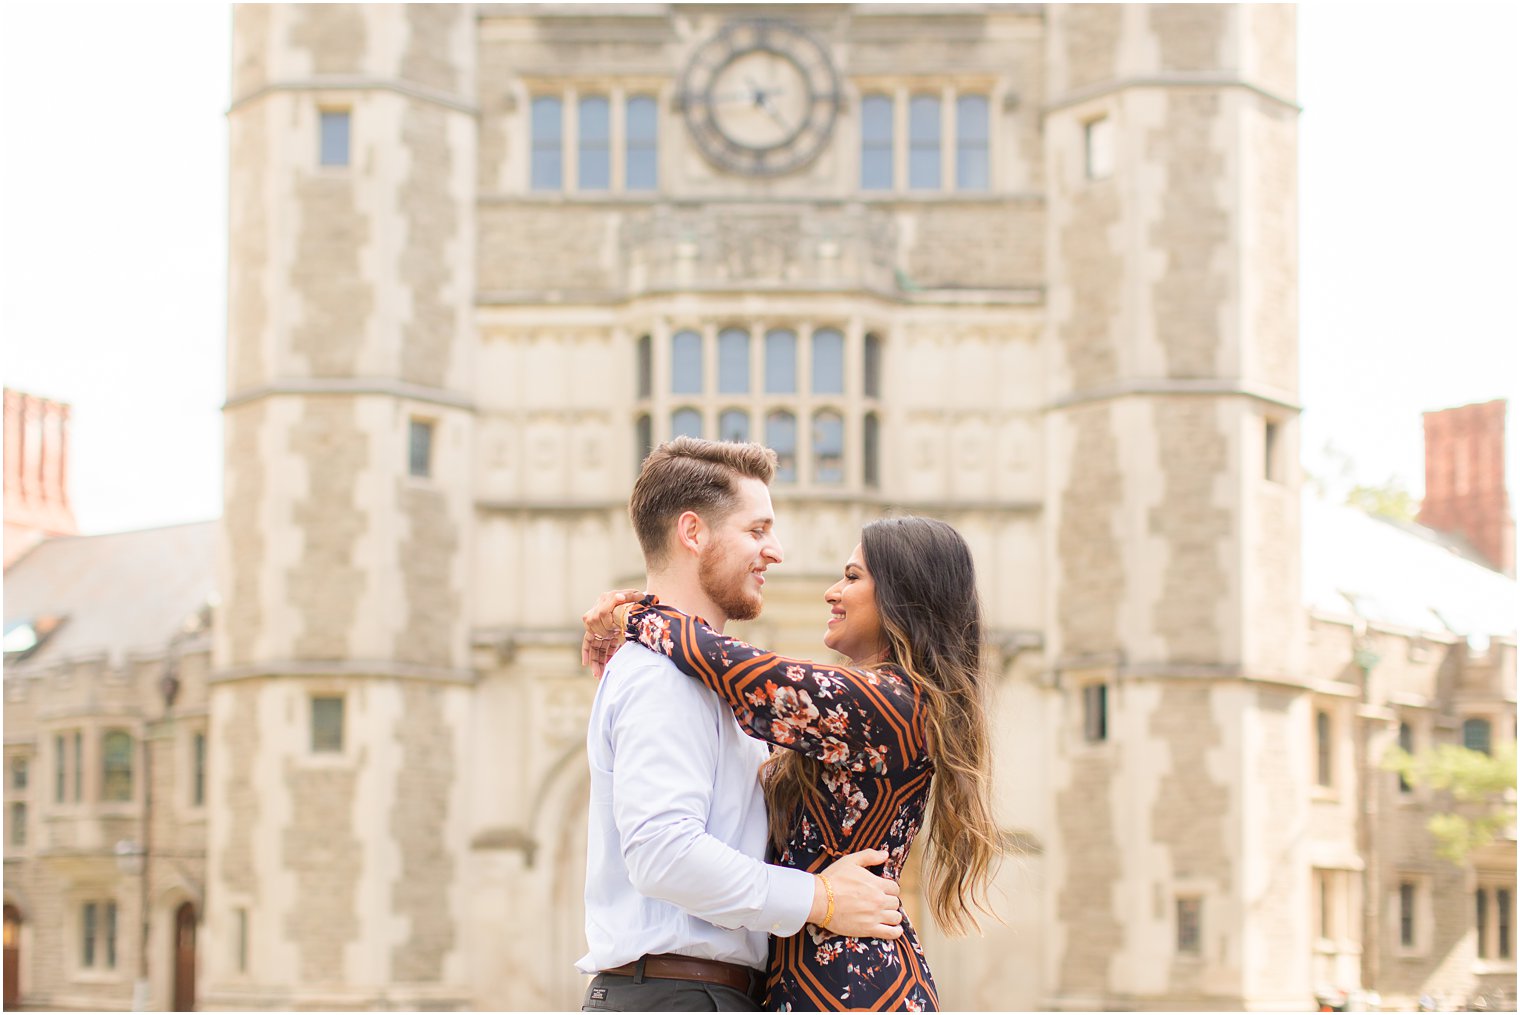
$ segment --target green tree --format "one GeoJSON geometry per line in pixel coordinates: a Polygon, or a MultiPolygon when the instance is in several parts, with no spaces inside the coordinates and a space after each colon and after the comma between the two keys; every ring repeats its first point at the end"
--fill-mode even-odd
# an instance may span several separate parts
{"type": "Polygon", "coordinates": [[[1356,481],[1357,467],[1350,455],[1331,440],[1324,445],[1314,469],[1304,468],[1305,482],[1324,498],[1331,501],[1339,501],[1372,515],[1403,521],[1415,521],[1421,504],[1394,475],[1379,484],[1369,484],[1356,481]]]}
{"type": "Polygon", "coordinates": [[[1395,746],[1384,757],[1383,768],[1397,772],[1407,783],[1446,793],[1445,808],[1430,819],[1426,826],[1436,840],[1438,854],[1458,866],[1464,866],[1472,851],[1491,842],[1498,833],[1515,822],[1516,745],[1513,741],[1498,745],[1491,755],[1452,744],[1443,744],[1413,755],[1395,746]]]}
{"type": "Polygon", "coordinates": [[[1391,478],[1381,485],[1368,485],[1358,484],[1352,487],[1347,497],[1347,504],[1360,509],[1369,514],[1404,521],[1415,521],[1421,502],[1401,486],[1395,478],[1391,478]]]}

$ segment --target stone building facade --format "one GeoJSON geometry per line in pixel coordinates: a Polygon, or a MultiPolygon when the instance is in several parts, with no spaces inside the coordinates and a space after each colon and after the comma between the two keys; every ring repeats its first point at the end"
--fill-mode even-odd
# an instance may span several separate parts
{"type": "Polygon", "coordinates": [[[108,535],[56,537],[36,546],[7,571],[5,591],[4,794],[5,1007],[65,1010],[182,1010],[197,1003],[198,936],[206,903],[206,831],[210,815],[208,699],[217,525],[208,522],[108,535]]]}
{"type": "Polygon", "coordinates": [[[951,942],[918,919],[947,1008],[1304,1008],[1321,989],[1440,982],[1459,994],[1479,983],[1473,877],[1433,866],[1417,822],[1438,800],[1395,801],[1379,811],[1412,845],[1373,865],[1355,803],[1393,778],[1366,763],[1404,708],[1432,738],[1451,736],[1474,706],[1513,736],[1513,621],[1480,657],[1448,631],[1391,699],[1347,671],[1346,644],[1384,628],[1301,597],[1303,526],[1297,443],[1295,26],[1289,5],[278,5],[239,6],[234,25],[225,501],[205,720],[210,752],[198,998],[206,1008],[573,1008],[579,1001],[587,780],[582,743],[593,685],[579,666],[577,617],[602,589],[641,583],[642,567],[624,505],[645,449],[679,432],[764,440],[784,462],[773,490],[786,556],[746,637],[796,655],[821,651],[822,594],[868,520],[890,510],[932,514],[954,523],[973,545],[986,612],[999,815],[1010,848],[984,935],[951,942]],[[1381,960],[1385,927],[1352,920],[1368,872],[1374,896],[1420,877],[1428,950],[1381,960]],[[1345,767],[1333,794],[1315,780],[1324,748],[1345,767]]]}

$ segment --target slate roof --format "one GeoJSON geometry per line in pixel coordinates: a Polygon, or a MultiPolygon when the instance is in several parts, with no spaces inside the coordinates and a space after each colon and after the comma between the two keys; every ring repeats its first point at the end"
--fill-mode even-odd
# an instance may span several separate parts
{"type": "Polygon", "coordinates": [[[215,592],[216,521],[101,535],[56,537],[44,541],[18,560],[4,573],[3,608],[5,630],[9,632],[14,624],[51,616],[65,617],[59,628],[18,665],[29,669],[76,656],[108,654],[114,662],[131,653],[161,653],[187,618],[201,610],[215,592]]]}
{"type": "Polygon", "coordinates": [[[1323,615],[1350,620],[1359,615],[1370,622],[1434,634],[1451,634],[1477,641],[1496,637],[1515,637],[1520,598],[1516,581],[1469,558],[1450,537],[1416,524],[1380,519],[1350,507],[1330,504],[1306,489],[1302,504],[1302,593],[1304,606],[1323,615]]]}

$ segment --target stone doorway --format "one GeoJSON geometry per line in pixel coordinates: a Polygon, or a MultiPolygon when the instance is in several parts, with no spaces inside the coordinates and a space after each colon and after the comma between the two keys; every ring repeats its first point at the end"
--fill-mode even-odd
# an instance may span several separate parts
{"type": "Polygon", "coordinates": [[[5,1010],[16,1010],[20,1005],[20,944],[21,922],[19,910],[13,905],[5,904],[3,909],[4,921],[4,950],[3,969],[4,981],[3,1002],[5,1010]]]}
{"type": "Polygon", "coordinates": [[[194,906],[189,901],[178,906],[175,915],[174,973],[173,1012],[187,1012],[195,1010],[196,929],[197,918],[194,906]]]}

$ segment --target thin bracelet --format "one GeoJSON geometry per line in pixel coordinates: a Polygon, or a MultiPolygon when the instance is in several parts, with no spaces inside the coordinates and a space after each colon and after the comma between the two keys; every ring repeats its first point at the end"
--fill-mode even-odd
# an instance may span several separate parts
{"type": "Polygon", "coordinates": [[[835,896],[831,885],[826,876],[819,874],[817,876],[825,888],[827,900],[826,913],[818,925],[827,930],[835,911],[835,896]]]}

